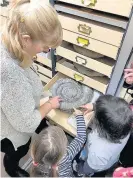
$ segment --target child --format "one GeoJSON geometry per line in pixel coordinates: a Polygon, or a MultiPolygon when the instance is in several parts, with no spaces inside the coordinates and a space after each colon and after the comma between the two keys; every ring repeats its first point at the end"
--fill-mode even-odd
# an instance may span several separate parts
{"type": "Polygon", "coordinates": [[[132,111],[131,111],[127,102],[123,99],[108,95],[104,95],[106,96],[100,96],[98,100],[96,101],[94,123],[92,128],[92,132],[88,135],[88,139],[85,148],[86,151],[88,156],[83,165],[79,164],[79,168],[78,172],[81,174],[82,173],[86,175],[94,174],[96,172],[100,172],[108,169],[118,162],[120,154],[127,142],[129,138],[131,129],[131,124],[133,117],[132,111]]]}
{"type": "Polygon", "coordinates": [[[34,177],[40,177],[38,176],[46,177],[44,176],[51,177],[56,176],[62,177],[73,176],[72,163],[72,162],[74,158],[79,152],[82,148],[86,140],[86,130],[84,118],[81,112],[75,109],[75,113],[77,121],[77,135],[68,147],[67,144],[67,139],[65,135],[65,134],[61,128],[55,126],[51,126],[41,132],[33,143],[31,147],[31,155],[34,161],[33,164],[31,172],[31,176],[34,177]]]}

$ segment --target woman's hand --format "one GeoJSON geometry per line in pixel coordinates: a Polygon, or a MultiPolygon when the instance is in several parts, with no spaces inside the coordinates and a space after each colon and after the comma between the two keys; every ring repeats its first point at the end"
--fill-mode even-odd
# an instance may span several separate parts
{"type": "Polygon", "coordinates": [[[124,72],[124,76],[126,83],[130,85],[133,84],[133,63],[132,63],[130,68],[129,69],[125,69],[124,72]]]}
{"type": "Polygon", "coordinates": [[[60,103],[62,100],[59,96],[55,96],[57,97],[54,97],[48,100],[48,103],[50,103],[53,110],[54,109],[59,108],[60,104],[60,103]]]}
{"type": "Polygon", "coordinates": [[[46,115],[53,109],[59,108],[60,104],[60,102],[63,100],[58,96],[51,98],[46,102],[42,105],[41,105],[39,109],[42,119],[45,118],[46,115]]]}
{"type": "Polygon", "coordinates": [[[93,104],[89,103],[87,104],[79,107],[82,108],[86,111],[84,111],[84,115],[86,115],[88,113],[93,111],[93,104]]]}

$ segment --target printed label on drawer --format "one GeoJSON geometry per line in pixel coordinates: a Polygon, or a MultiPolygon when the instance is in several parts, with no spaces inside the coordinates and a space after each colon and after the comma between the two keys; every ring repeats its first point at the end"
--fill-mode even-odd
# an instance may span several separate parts
{"type": "Polygon", "coordinates": [[[74,74],[74,79],[77,81],[84,81],[84,78],[81,76],[77,74],[74,74]]]}
{"type": "Polygon", "coordinates": [[[93,6],[91,7],[95,6],[96,2],[97,4],[97,0],[82,0],[82,4],[86,5],[87,6],[93,6]]]}
{"type": "Polygon", "coordinates": [[[77,39],[77,43],[81,46],[88,46],[89,44],[89,40],[81,37],[78,37],[77,39]]]}

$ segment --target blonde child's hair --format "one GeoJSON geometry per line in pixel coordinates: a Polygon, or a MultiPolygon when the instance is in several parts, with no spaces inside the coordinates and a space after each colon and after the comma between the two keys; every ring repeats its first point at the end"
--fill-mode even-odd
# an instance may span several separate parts
{"type": "Polygon", "coordinates": [[[32,166],[30,174],[31,177],[52,177],[56,176],[57,178],[58,173],[56,172],[55,174],[55,170],[51,167],[54,165],[58,164],[61,159],[66,152],[67,143],[67,139],[63,130],[60,128],[56,126],[49,126],[49,127],[43,130],[36,138],[31,145],[31,155],[33,159],[36,164],[36,166],[34,165],[32,166]]]}
{"type": "Polygon", "coordinates": [[[56,12],[52,6],[44,1],[28,0],[13,0],[11,6],[10,4],[9,16],[5,25],[5,27],[3,31],[3,41],[9,52],[16,58],[21,61],[21,66],[25,66],[30,62],[28,61],[27,60],[27,56],[23,48],[21,39],[21,35],[29,35],[33,41],[42,41],[46,47],[48,47],[55,48],[61,44],[62,40],[62,28],[60,23],[56,12]]]}

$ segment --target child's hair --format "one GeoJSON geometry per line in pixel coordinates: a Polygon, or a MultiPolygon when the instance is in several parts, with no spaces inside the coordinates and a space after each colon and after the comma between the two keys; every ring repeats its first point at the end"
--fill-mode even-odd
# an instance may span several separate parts
{"type": "Polygon", "coordinates": [[[9,16],[5,25],[5,27],[3,31],[3,41],[9,52],[22,62],[23,60],[23,65],[27,64],[27,60],[25,51],[23,49],[21,37],[23,35],[29,35],[33,41],[42,41],[46,47],[48,47],[55,48],[61,44],[62,40],[62,28],[55,10],[50,4],[45,2],[45,0],[43,1],[29,0],[14,0],[12,4],[10,6],[9,12],[9,16]]]}
{"type": "Polygon", "coordinates": [[[31,177],[54,177],[55,173],[53,172],[56,171],[52,169],[52,166],[59,163],[66,151],[67,143],[67,139],[63,130],[60,128],[56,126],[49,126],[49,127],[43,130],[36,138],[33,142],[31,146],[31,155],[34,161],[37,165],[35,166],[33,165],[31,169],[31,174],[30,172],[31,177]]]}
{"type": "Polygon", "coordinates": [[[120,143],[120,139],[122,139],[124,138],[130,133],[131,129],[131,124],[133,120],[133,114],[129,107],[128,103],[123,99],[109,95],[103,95],[105,96],[100,96],[96,102],[96,108],[94,120],[94,125],[96,128],[99,134],[99,136],[107,139],[112,142],[116,143],[120,143]]]}

